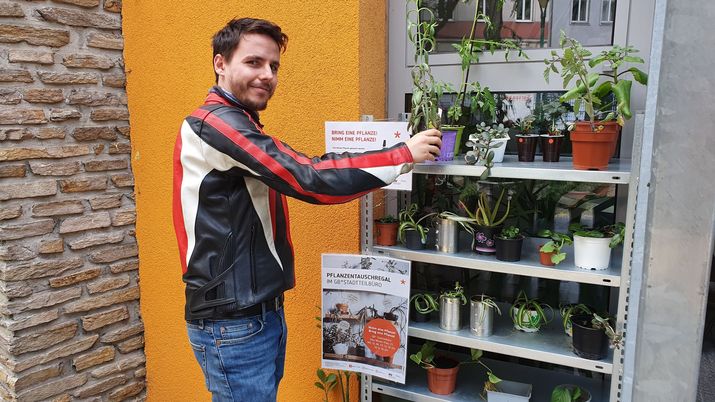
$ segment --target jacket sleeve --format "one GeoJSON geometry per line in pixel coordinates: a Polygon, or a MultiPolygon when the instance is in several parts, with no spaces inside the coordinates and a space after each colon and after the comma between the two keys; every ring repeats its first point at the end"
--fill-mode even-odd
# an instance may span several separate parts
{"type": "Polygon", "coordinates": [[[335,204],[349,201],[393,182],[400,174],[408,172],[412,166],[413,159],[407,145],[402,143],[383,150],[360,153],[328,153],[318,157],[308,157],[275,138],[262,132],[258,125],[253,122],[250,116],[239,110],[230,108],[222,108],[215,111],[197,110],[186,121],[182,130],[189,129],[199,136],[204,161],[214,169],[255,177],[280,193],[316,204],[335,204]]]}

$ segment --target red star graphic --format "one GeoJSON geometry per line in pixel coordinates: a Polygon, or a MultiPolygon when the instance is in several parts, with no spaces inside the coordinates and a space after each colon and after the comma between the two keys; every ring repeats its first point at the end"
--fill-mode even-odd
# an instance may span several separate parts
{"type": "Polygon", "coordinates": [[[394,137],[398,139],[401,137],[401,133],[398,131],[397,130],[394,134],[394,137]]]}
{"type": "Polygon", "coordinates": [[[407,282],[403,279],[400,281],[402,285],[405,285],[406,283],[407,282]]]}

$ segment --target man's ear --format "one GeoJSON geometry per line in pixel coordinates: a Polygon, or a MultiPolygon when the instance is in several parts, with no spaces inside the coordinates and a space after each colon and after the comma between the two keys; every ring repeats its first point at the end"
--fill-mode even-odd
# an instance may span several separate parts
{"type": "Polygon", "coordinates": [[[215,55],[213,60],[214,68],[215,73],[219,76],[223,76],[224,75],[225,67],[225,60],[223,56],[224,55],[218,54],[216,55],[215,55]]]}

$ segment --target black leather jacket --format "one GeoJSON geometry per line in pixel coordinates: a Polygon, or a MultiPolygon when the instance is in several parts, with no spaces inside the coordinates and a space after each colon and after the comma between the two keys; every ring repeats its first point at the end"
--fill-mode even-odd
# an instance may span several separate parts
{"type": "Polygon", "coordinates": [[[400,144],[388,149],[360,154],[327,154],[320,157],[309,158],[264,132],[257,114],[224,94],[214,86],[203,105],[184,120],[176,142],[174,157],[174,178],[173,213],[186,291],[185,319],[189,320],[206,318],[217,319],[230,317],[236,311],[273,298],[295,285],[294,262],[286,195],[316,204],[344,203],[390,183],[400,174],[411,169],[412,157],[406,145],[400,144]]]}

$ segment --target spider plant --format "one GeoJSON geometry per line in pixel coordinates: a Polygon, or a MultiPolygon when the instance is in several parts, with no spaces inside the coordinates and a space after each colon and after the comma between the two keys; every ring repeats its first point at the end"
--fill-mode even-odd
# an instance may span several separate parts
{"type": "Polygon", "coordinates": [[[418,209],[417,203],[412,203],[410,206],[399,212],[398,217],[400,224],[398,228],[398,238],[400,242],[405,242],[405,232],[408,230],[414,230],[418,232],[422,243],[426,244],[426,236],[429,229],[421,224],[423,220],[435,214],[434,213],[425,215],[418,219],[414,219],[418,209]]]}
{"type": "Polygon", "coordinates": [[[459,204],[473,221],[478,225],[486,227],[495,227],[500,225],[508,218],[511,204],[511,196],[507,195],[507,205],[506,210],[502,216],[498,217],[499,208],[507,189],[502,188],[499,196],[494,206],[490,205],[488,197],[485,192],[480,193],[476,211],[472,213],[460,199],[459,204]]]}
{"type": "Polygon", "coordinates": [[[522,289],[518,295],[511,308],[510,315],[516,329],[526,332],[536,332],[544,325],[549,323],[553,318],[553,309],[548,304],[542,303],[536,299],[529,299],[522,289]],[[550,311],[551,318],[547,317],[546,311],[550,311]]]}
{"type": "Polygon", "coordinates": [[[411,297],[410,301],[414,307],[417,312],[421,314],[428,314],[435,311],[439,311],[439,304],[437,300],[432,294],[428,293],[416,293],[411,297]]]}
{"type": "Polygon", "coordinates": [[[565,332],[570,336],[572,335],[572,330],[571,317],[575,315],[582,314],[593,314],[592,309],[584,304],[567,304],[559,307],[560,314],[562,319],[562,324],[565,332]]]}

